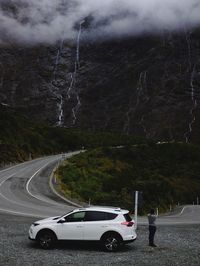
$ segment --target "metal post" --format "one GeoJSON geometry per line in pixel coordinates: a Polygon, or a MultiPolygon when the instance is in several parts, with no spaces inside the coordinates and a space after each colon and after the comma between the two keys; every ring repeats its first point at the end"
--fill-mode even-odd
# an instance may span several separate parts
{"type": "Polygon", "coordinates": [[[135,229],[137,229],[137,223],[138,209],[138,191],[135,191],[135,229]]]}
{"type": "Polygon", "coordinates": [[[156,208],[156,213],[157,217],[159,214],[159,210],[160,209],[156,208]]]}
{"type": "Polygon", "coordinates": [[[199,197],[197,195],[197,205],[199,205],[199,197]]]}

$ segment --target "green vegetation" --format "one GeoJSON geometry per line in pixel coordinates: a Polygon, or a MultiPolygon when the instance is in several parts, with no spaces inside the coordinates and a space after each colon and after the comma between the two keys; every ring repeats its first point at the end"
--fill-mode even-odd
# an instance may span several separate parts
{"type": "Polygon", "coordinates": [[[200,193],[200,147],[178,143],[172,144],[164,144],[160,145],[156,144],[141,145],[137,145],[121,148],[101,148],[86,152],[69,159],[66,164],[60,167],[58,173],[62,185],[62,190],[66,192],[67,196],[74,198],[78,198],[86,202],[90,199],[92,204],[104,204],[124,207],[133,210],[133,191],[138,190],[143,192],[144,203],[140,208],[140,213],[147,211],[151,207],[159,207],[160,210],[168,210],[170,205],[174,205],[180,202],[180,204],[191,204],[200,193]]]}
{"type": "Polygon", "coordinates": [[[72,158],[66,162],[66,164],[59,168],[58,174],[61,182],[61,188],[70,198],[77,198],[81,201],[87,202],[91,199],[92,204],[116,205],[130,209],[133,209],[133,191],[138,190],[143,192],[144,203],[140,208],[141,212],[145,211],[152,206],[165,210],[171,205],[188,203],[192,203],[200,193],[200,146],[188,145],[179,143],[158,145],[139,138],[131,137],[114,133],[93,133],[77,130],[53,127],[43,123],[38,123],[31,121],[24,115],[14,109],[0,105],[0,165],[27,160],[31,156],[33,158],[44,155],[55,154],[84,148],[88,151],[72,158]]]}
{"type": "Polygon", "coordinates": [[[93,148],[103,146],[103,147],[121,145],[128,145],[136,143],[144,143],[144,140],[138,138],[128,137],[123,135],[111,133],[101,133],[93,134],[89,132],[85,132],[78,130],[68,129],[56,127],[52,127],[44,123],[38,123],[31,121],[23,114],[15,109],[6,106],[0,105],[0,166],[12,162],[20,162],[29,159],[30,155],[33,158],[43,155],[55,154],[69,151],[82,149],[82,147],[87,148],[93,148]]]}

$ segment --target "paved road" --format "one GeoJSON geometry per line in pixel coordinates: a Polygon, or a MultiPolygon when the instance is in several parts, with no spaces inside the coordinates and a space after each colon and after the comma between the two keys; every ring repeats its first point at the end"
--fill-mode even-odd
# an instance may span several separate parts
{"type": "MultiPolygon", "coordinates": [[[[8,213],[26,216],[37,217],[45,217],[59,215],[65,213],[74,208],[74,207],[68,205],[63,201],[59,200],[51,191],[48,186],[49,175],[58,162],[63,158],[60,154],[56,156],[51,156],[30,161],[20,164],[4,170],[0,171],[0,212],[8,213]]],[[[66,155],[69,157],[74,153],[70,153],[66,155]]]]}
{"type": "MultiPolygon", "coordinates": [[[[74,207],[60,199],[53,193],[49,187],[49,177],[56,164],[62,159],[62,155],[57,155],[38,159],[20,164],[4,170],[0,171],[0,212],[33,217],[46,217],[64,214],[73,209],[74,207]]],[[[157,224],[200,224],[200,206],[196,206],[188,205],[183,208],[177,213],[160,216],[157,220],[157,224]]],[[[148,223],[146,217],[139,217],[138,221],[140,225],[148,223]]],[[[70,153],[65,156],[70,157],[75,153],[70,153]]]]}
{"type": "MultiPolygon", "coordinates": [[[[186,206],[181,207],[179,212],[165,215],[160,215],[157,219],[156,223],[160,225],[162,224],[163,225],[172,225],[191,224],[200,224],[200,205],[186,205],[186,206]]],[[[138,220],[138,224],[147,224],[147,220],[146,217],[139,217],[138,220]]]]}

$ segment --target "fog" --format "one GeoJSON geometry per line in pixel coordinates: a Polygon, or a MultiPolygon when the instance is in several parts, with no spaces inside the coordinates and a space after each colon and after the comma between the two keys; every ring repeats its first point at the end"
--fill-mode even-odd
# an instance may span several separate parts
{"type": "Polygon", "coordinates": [[[200,25],[200,0],[0,0],[0,43],[16,42],[30,44],[47,43],[51,44],[61,39],[74,39],[77,34],[78,29],[78,25],[84,18],[85,22],[83,34],[88,38],[114,38],[126,36],[132,36],[147,33],[158,34],[167,30],[172,31],[187,30],[200,25]]]}

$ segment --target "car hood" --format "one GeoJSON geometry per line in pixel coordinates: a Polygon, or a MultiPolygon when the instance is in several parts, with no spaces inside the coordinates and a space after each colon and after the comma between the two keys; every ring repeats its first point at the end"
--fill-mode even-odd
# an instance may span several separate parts
{"type": "Polygon", "coordinates": [[[41,224],[46,223],[58,221],[61,217],[62,216],[54,216],[56,217],[51,217],[36,221],[35,223],[41,224]]]}

